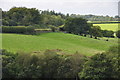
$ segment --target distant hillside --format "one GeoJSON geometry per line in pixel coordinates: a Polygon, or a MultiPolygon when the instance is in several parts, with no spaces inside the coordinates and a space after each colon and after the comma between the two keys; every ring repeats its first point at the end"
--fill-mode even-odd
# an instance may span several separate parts
{"type": "Polygon", "coordinates": [[[111,17],[107,15],[108,16],[100,16],[89,14],[91,15],[81,15],[77,14],[79,15],[73,14],[71,14],[70,17],[80,17],[88,20],[89,21],[118,21],[118,18],[120,17],[114,16],[116,17],[111,17]]]}

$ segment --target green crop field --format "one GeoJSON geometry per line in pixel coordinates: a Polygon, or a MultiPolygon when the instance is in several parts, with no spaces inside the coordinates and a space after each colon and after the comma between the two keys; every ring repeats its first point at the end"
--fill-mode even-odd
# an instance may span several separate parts
{"type": "Polygon", "coordinates": [[[117,31],[118,29],[118,27],[120,24],[116,23],[114,24],[92,24],[95,26],[100,26],[102,30],[108,30],[117,31]]]}
{"type": "Polygon", "coordinates": [[[108,41],[98,40],[90,38],[80,36],[71,34],[63,33],[43,33],[45,34],[37,35],[29,35],[15,34],[0,34],[1,35],[2,35],[2,47],[3,49],[7,49],[7,50],[15,52],[19,51],[23,51],[27,52],[34,51],[50,49],[60,49],[64,51],[64,52],[68,54],[68,53],[71,54],[76,52],[77,50],[80,53],[84,54],[88,56],[89,56],[93,55],[99,52],[102,52],[108,50],[109,47],[118,43],[114,42],[114,44],[112,41],[108,41]]]}

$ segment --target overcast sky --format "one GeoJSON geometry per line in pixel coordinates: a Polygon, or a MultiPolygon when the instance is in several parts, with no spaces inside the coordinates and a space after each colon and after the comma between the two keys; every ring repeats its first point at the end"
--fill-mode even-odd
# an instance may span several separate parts
{"type": "Polygon", "coordinates": [[[100,0],[102,1],[98,0],[100,1],[96,0],[0,0],[0,9],[1,7],[3,11],[7,11],[11,8],[15,6],[18,7],[36,8],[40,10],[47,10],[47,9],[51,10],[55,10],[57,12],[61,12],[67,14],[65,13],[75,14],[79,14],[83,15],[87,14],[102,15],[106,15],[113,16],[118,15],[118,4],[119,0],[100,0]]]}

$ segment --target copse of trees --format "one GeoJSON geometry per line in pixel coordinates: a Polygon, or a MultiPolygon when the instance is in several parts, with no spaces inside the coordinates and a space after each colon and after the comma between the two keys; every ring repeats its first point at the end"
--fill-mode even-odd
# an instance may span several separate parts
{"type": "Polygon", "coordinates": [[[19,26],[17,25],[26,26],[36,24],[40,24],[41,18],[40,13],[39,15],[39,10],[38,10],[35,8],[30,8],[30,9],[23,7],[14,7],[9,10],[10,11],[4,12],[4,10],[2,14],[3,20],[3,25],[10,26],[19,26]]]}
{"type": "Polygon", "coordinates": [[[64,24],[64,19],[62,19],[60,15],[56,16],[57,15],[43,15],[42,18],[43,16],[42,23],[42,24],[47,26],[52,25],[57,27],[64,24]]]}
{"type": "Polygon", "coordinates": [[[48,10],[43,10],[45,11],[40,10],[40,13],[43,15],[50,15],[61,16],[62,19],[65,19],[69,17],[69,14],[66,15],[61,13],[61,12],[58,13],[53,10],[52,11],[48,10]]]}
{"type": "Polygon", "coordinates": [[[95,37],[96,40],[98,36],[99,37],[103,37],[114,38],[114,32],[113,31],[105,30],[101,30],[100,26],[91,26],[90,33],[90,35],[95,37]]]}
{"type": "Polygon", "coordinates": [[[48,11],[50,10],[46,11],[47,10],[43,11],[39,10],[35,8],[18,7],[17,7],[14,7],[12,8],[8,11],[2,11],[2,16],[3,26],[28,26],[33,25],[31,26],[38,25],[41,27],[42,26],[48,27],[46,26],[49,25],[59,26],[64,24],[64,19],[66,19],[66,15],[65,15],[61,13],[57,13],[54,11],[48,11]]]}
{"type": "Polygon", "coordinates": [[[87,34],[91,35],[91,39],[94,35],[95,39],[97,39],[97,37],[114,37],[114,32],[113,31],[105,30],[101,30],[101,27],[99,26],[93,26],[92,24],[88,23],[87,24],[87,20],[80,18],[68,18],[65,23],[64,27],[59,29],[62,31],[64,31],[64,30],[68,32],[69,33],[78,34],[86,36],[87,34]]]}
{"type": "Polygon", "coordinates": [[[80,35],[84,34],[88,34],[90,27],[87,23],[87,20],[80,18],[68,18],[65,23],[64,28],[64,30],[68,32],[69,33],[80,34],[80,35]]]}

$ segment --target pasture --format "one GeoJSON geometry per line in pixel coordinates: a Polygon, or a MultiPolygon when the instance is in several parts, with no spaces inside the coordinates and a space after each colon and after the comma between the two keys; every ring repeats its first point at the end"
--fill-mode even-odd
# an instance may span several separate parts
{"type": "Polygon", "coordinates": [[[119,23],[115,23],[113,24],[92,24],[95,26],[100,26],[102,30],[108,30],[117,31],[120,24],[120,23],[118,24],[119,23]]]}
{"type": "Polygon", "coordinates": [[[86,37],[84,37],[76,35],[64,33],[42,33],[44,34],[36,35],[29,35],[15,34],[0,34],[1,35],[2,35],[2,48],[5,49],[6,49],[13,52],[22,51],[27,52],[36,51],[40,51],[38,50],[42,51],[48,49],[58,49],[62,50],[67,54],[72,54],[76,52],[76,51],[82,54],[85,54],[87,56],[91,56],[97,53],[104,52],[102,51],[106,51],[108,50],[110,46],[118,44],[116,42],[110,41],[98,40],[86,37]]]}

